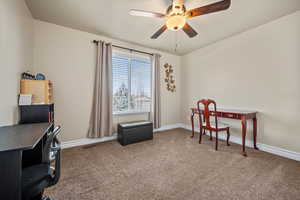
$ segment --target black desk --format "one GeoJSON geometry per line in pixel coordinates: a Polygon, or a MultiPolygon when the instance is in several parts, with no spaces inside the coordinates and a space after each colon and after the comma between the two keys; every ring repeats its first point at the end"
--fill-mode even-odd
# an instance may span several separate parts
{"type": "MultiPolygon", "coordinates": [[[[49,123],[38,123],[34,124],[28,124],[16,125],[12,126],[0,127],[0,199],[11,200],[21,200],[21,188],[22,166],[22,162],[24,162],[22,159],[23,151],[26,152],[25,150],[31,150],[35,148],[40,143],[42,143],[42,138],[45,136],[47,132],[53,128],[53,125],[49,123]]],[[[42,152],[40,152],[40,157],[42,157],[42,152]]]]}

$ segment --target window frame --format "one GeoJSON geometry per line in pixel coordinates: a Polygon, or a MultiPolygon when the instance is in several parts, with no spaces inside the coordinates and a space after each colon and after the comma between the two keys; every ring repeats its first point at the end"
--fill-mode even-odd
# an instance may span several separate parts
{"type": "MultiPolygon", "coordinates": [[[[134,54],[134,51],[124,50],[120,50],[119,48],[113,47],[112,50],[112,57],[120,55],[120,57],[123,56],[129,56],[127,57],[129,60],[128,79],[128,103],[130,106],[131,98],[131,88],[132,84],[131,80],[132,72],[132,60],[140,55],[145,55],[147,54],[138,53],[134,54]]],[[[150,100],[151,98],[150,106],[150,110],[148,111],[142,111],[132,110],[128,109],[124,111],[113,111],[113,116],[133,115],[137,115],[148,114],[148,116],[151,112],[152,104],[152,99],[153,93],[152,95],[153,87],[152,83],[153,79],[153,73],[152,60],[150,55],[149,54],[150,68],[150,100]]],[[[114,95],[113,86],[112,89],[112,98],[114,95]]],[[[112,75],[112,87],[113,85],[113,74],[112,75]]],[[[147,57],[145,56],[140,56],[143,57],[147,57]]],[[[112,72],[113,73],[113,69],[112,72]]]]}

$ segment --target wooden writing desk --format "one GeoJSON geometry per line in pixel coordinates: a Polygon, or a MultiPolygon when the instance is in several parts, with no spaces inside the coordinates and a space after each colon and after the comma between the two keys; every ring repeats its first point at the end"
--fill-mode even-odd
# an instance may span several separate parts
{"type": "MultiPolygon", "coordinates": [[[[255,111],[248,111],[231,109],[227,109],[217,108],[217,110],[216,114],[218,117],[225,118],[240,120],[241,120],[242,128],[242,144],[243,156],[247,156],[245,148],[246,135],[247,125],[247,120],[253,120],[253,137],[254,149],[258,150],[258,149],[256,145],[257,131],[257,117],[256,119],[257,112],[255,111]]],[[[191,120],[192,128],[192,137],[194,137],[194,115],[198,113],[198,115],[203,113],[203,109],[201,108],[200,107],[200,111],[196,108],[192,108],[191,120]]],[[[210,115],[214,116],[216,112],[212,111],[211,111],[210,115]]]]}

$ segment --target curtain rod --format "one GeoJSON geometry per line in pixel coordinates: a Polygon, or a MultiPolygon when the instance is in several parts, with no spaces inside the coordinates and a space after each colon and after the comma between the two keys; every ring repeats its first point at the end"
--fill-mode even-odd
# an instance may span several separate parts
{"type": "MultiPolygon", "coordinates": [[[[116,45],[111,45],[114,47],[122,49],[136,52],[144,54],[147,54],[153,56],[154,54],[142,51],[141,51],[134,49],[128,48],[116,45]]],[[[99,41],[95,40],[93,40],[93,44],[94,43],[98,45],[99,41]]]]}

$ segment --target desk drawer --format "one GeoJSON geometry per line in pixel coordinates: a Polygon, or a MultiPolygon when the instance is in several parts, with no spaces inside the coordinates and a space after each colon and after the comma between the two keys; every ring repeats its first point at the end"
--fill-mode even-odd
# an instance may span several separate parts
{"type": "MultiPolygon", "coordinates": [[[[214,116],[217,115],[217,117],[222,117],[222,113],[217,111],[218,112],[210,111],[210,116],[214,116]]],[[[202,112],[202,114],[203,114],[203,113],[202,112]]]]}
{"type": "Polygon", "coordinates": [[[241,119],[241,115],[240,114],[230,113],[222,113],[222,117],[224,118],[237,119],[241,119]]]}

